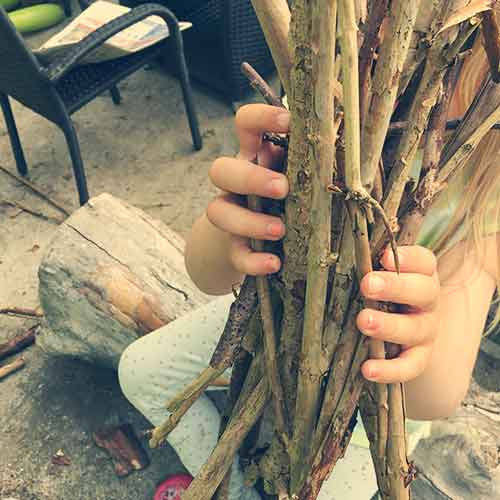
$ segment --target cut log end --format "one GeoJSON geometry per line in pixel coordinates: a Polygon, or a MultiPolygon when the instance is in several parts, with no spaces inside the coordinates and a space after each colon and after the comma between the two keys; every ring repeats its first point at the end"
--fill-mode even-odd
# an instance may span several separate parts
{"type": "Polygon", "coordinates": [[[39,268],[39,288],[40,302],[45,315],[45,327],[38,340],[39,345],[50,354],[70,356],[116,368],[121,354],[126,346],[141,336],[155,330],[208,301],[208,297],[198,291],[185,270],[183,253],[184,243],[179,235],[143,212],[106,193],[90,200],[88,204],[78,210],[58,228],[39,268]]]}

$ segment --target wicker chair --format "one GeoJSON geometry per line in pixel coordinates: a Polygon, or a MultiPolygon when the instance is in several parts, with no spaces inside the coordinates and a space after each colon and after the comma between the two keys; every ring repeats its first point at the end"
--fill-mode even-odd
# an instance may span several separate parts
{"type": "Polygon", "coordinates": [[[119,104],[121,98],[116,84],[165,52],[173,42],[184,101],[195,150],[201,149],[202,144],[183,52],[183,43],[177,20],[166,7],[155,4],[145,4],[109,22],[89,35],[54,62],[44,65],[25,44],[4,10],[0,7],[0,104],[3,111],[18,171],[22,175],[27,175],[28,171],[9,100],[10,96],[60,127],[68,143],[80,204],[85,204],[89,197],[83,163],[77,138],[70,115],[105,91],[109,90],[115,104],[119,104]],[[132,55],[97,64],[77,64],[88,54],[104,43],[109,37],[152,15],[160,16],[167,24],[171,34],[169,38],[132,55]]]}
{"type": "MultiPolygon", "coordinates": [[[[172,10],[179,19],[187,20],[193,23],[193,28],[187,31],[184,38],[186,57],[192,77],[223,93],[232,100],[240,100],[251,90],[247,80],[241,73],[240,66],[245,61],[253,65],[259,73],[265,75],[274,71],[274,64],[264,36],[250,0],[157,0],[172,10]]],[[[127,5],[135,5],[144,0],[120,0],[127,5]]]]}

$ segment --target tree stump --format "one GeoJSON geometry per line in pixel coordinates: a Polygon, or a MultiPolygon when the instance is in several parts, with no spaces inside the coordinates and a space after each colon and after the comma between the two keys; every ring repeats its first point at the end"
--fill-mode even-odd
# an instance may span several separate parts
{"type": "Polygon", "coordinates": [[[208,301],[208,297],[201,293],[191,281],[185,269],[183,256],[184,242],[180,236],[143,212],[108,194],[102,194],[77,211],[58,228],[39,268],[39,299],[45,316],[45,328],[36,341],[47,353],[74,357],[116,368],[122,351],[137,338],[158,328],[208,301]]]}

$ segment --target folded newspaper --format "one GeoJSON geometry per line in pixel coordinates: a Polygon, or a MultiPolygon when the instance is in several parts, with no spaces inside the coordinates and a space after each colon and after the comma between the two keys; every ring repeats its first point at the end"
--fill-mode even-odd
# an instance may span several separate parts
{"type": "MultiPolygon", "coordinates": [[[[129,8],[110,2],[99,0],[93,3],[61,31],[51,38],[34,52],[43,63],[49,63],[61,56],[88,35],[111,20],[129,11],[129,8]]],[[[80,63],[96,63],[125,56],[141,50],[169,36],[169,30],[163,19],[158,16],[150,16],[124,30],[110,38],[101,46],[84,57],[80,63]]],[[[184,30],[192,26],[190,22],[179,22],[180,29],[184,30]]]]}

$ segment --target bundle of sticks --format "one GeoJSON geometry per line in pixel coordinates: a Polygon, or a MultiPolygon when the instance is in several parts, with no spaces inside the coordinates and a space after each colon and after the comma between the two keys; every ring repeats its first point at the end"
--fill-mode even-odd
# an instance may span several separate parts
{"type": "MultiPolygon", "coordinates": [[[[230,468],[237,452],[242,457],[247,478],[260,489],[263,498],[314,500],[322,484],[347,447],[359,407],[369,438],[380,493],[384,499],[409,499],[409,485],[415,473],[406,453],[404,394],[402,384],[366,384],[360,372],[361,364],[369,357],[381,358],[398,356],[398,347],[365,337],[356,329],[356,315],[366,302],[359,294],[359,279],[376,267],[386,246],[413,245],[429,207],[463,167],[483,137],[500,120],[500,88],[497,84],[500,53],[500,38],[492,0],[270,0],[252,0],[277,66],[291,113],[290,135],[285,138],[265,136],[286,148],[286,169],[291,193],[281,207],[288,234],[278,249],[285,264],[277,276],[246,278],[231,309],[228,321],[209,367],[174,400],[167,403],[172,417],[152,432],[151,446],[161,444],[200,394],[229,367],[233,367],[228,406],[218,446],[184,495],[183,500],[227,499],[230,468]],[[483,45],[492,69],[464,117],[459,122],[447,123],[448,108],[463,65],[476,42],[483,45]],[[275,433],[265,448],[255,446],[265,408],[271,407],[275,433]],[[419,149],[424,150],[421,171],[408,190],[409,175],[419,149]]],[[[281,102],[247,65],[246,71],[269,104],[281,106],[281,102]]],[[[262,211],[261,201],[249,196],[249,208],[262,211]]],[[[256,251],[264,244],[253,242],[256,251]]]]}

